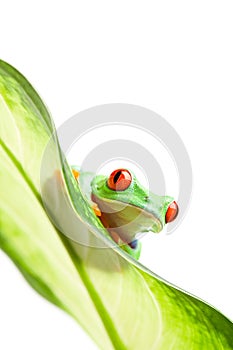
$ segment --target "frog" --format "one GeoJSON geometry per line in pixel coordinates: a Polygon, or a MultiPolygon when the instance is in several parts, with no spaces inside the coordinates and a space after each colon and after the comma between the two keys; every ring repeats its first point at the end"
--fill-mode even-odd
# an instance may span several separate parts
{"type": "MultiPolygon", "coordinates": [[[[165,225],[173,221],[177,218],[179,210],[178,204],[173,197],[166,195],[163,196],[155,194],[140,183],[136,176],[131,170],[124,168],[117,168],[108,175],[93,174],[89,183],[88,198],[90,204],[95,214],[99,219],[113,241],[123,250],[135,259],[138,260],[141,254],[142,244],[139,237],[147,232],[158,233],[162,231],[165,225]]],[[[87,175],[81,172],[77,166],[71,166],[72,172],[78,183],[80,178],[85,179],[87,175]]]]}

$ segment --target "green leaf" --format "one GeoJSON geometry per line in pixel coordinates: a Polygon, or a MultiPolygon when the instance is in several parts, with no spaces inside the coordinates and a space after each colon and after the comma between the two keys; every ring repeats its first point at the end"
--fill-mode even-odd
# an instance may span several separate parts
{"type": "Polygon", "coordinates": [[[27,280],[41,295],[73,316],[94,340],[101,349],[151,349],[199,349],[233,349],[233,323],[206,303],[178,289],[154,274],[113,244],[77,185],[59,148],[52,119],[40,98],[26,79],[12,67],[0,60],[0,117],[1,123],[0,136],[0,190],[1,194],[0,211],[0,246],[14,262],[27,280]],[[53,174],[58,168],[62,171],[63,185],[53,174]],[[59,229],[54,226],[48,216],[47,211],[51,214],[52,219],[58,223],[59,229]]]}

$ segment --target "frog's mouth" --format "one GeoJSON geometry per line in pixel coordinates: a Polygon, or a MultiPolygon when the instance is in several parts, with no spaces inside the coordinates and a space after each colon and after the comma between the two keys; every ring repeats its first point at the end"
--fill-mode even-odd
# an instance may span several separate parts
{"type": "Polygon", "coordinates": [[[92,201],[96,203],[102,214],[99,217],[103,225],[108,231],[115,242],[119,244],[119,239],[123,242],[131,246],[135,240],[137,234],[151,231],[157,233],[161,231],[163,227],[162,222],[154,214],[134,205],[115,200],[105,199],[107,198],[101,199],[92,193],[92,201]]]}

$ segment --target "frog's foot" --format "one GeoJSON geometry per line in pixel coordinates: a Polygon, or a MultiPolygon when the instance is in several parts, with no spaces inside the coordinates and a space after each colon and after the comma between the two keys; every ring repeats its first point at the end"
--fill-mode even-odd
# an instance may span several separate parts
{"type": "Polygon", "coordinates": [[[72,168],[72,172],[75,179],[78,180],[79,174],[80,174],[78,170],[77,172],[77,170],[72,168]]]}
{"type": "Polygon", "coordinates": [[[125,251],[136,259],[140,259],[139,258],[141,251],[141,243],[136,239],[130,242],[128,242],[122,239],[116,231],[109,229],[108,230],[108,231],[111,237],[114,241],[118,245],[125,251]]]}
{"type": "Polygon", "coordinates": [[[134,240],[127,244],[133,249],[137,249],[138,245],[138,243],[139,243],[137,239],[134,240]]]}
{"type": "Polygon", "coordinates": [[[93,207],[95,213],[100,219],[103,225],[107,230],[109,234],[113,240],[119,247],[137,260],[139,259],[141,251],[141,243],[136,239],[131,240],[133,241],[128,241],[121,237],[115,229],[110,228],[109,222],[105,216],[106,215],[102,215],[101,211],[98,206],[97,203],[95,207],[95,202],[92,202],[92,209],[93,207]]]}
{"type": "MultiPolygon", "coordinates": [[[[96,216],[100,217],[101,215],[101,211],[98,206],[95,202],[91,201],[90,206],[91,204],[92,209],[93,209],[96,216]]],[[[75,179],[78,181],[78,180],[80,173],[75,167],[72,167],[72,173],[75,179]]]]}
{"type": "Polygon", "coordinates": [[[101,215],[101,211],[96,203],[92,202],[91,206],[92,204],[92,210],[93,208],[95,215],[96,213],[96,216],[100,217],[101,215]]]}
{"type": "MultiPolygon", "coordinates": [[[[60,169],[56,169],[54,172],[54,176],[57,182],[60,182],[58,183],[63,184],[63,178],[62,171],[60,169]]],[[[72,171],[72,173],[75,179],[78,180],[79,174],[80,174],[77,170],[73,169],[71,169],[72,171]]]]}
{"type": "Polygon", "coordinates": [[[108,231],[111,237],[114,241],[116,243],[120,246],[127,244],[127,242],[124,242],[121,238],[116,231],[109,229],[108,230],[108,231]]]}

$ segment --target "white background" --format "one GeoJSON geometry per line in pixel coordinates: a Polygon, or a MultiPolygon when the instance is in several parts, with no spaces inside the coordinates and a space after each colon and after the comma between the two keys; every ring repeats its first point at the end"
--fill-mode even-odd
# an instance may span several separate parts
{"type": "MultiPolygon", "coordinates": [[[[1,4],[0,34],[0,56],[21,71],[37,89],[47,103],[57,126],[81,110],[103,103],[120,102],[136,104],[152,109],[165,118],[173,125],[185,143],[192,162],[194,179],[192,202],[188,213],[176,232],[170,236],[155,236],[144,239],[143,262],[163,277],[206,300],[233,320],[232,245],[233,241],[232,222],[233,213],[232,166],[233,64],[232,36],[233,32],[233,6],[232,1],[119,1],[39,1],[8,1],[1,4]]],[[[61,311],[46,302],[29,287],[7,257],[0,252],[0,348],[4,350],[21,349],[96,349],[95,345],[75,322],[61,311]]]]}

